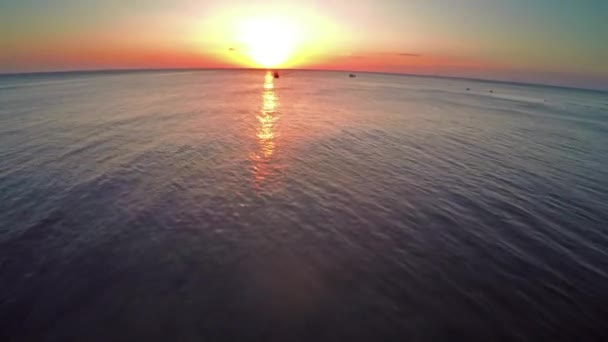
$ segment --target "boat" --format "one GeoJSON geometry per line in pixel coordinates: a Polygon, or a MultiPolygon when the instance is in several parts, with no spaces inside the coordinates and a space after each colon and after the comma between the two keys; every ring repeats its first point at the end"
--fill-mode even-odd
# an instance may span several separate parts
{"type": "Polygon", "coordinates": [[[349,77],[354,78],[356,77],[356,75],[351,73],[350,75],[349,73],[349,77]]]}
{"type": "Polygon", "coordinates": [[[278,79],[279,77],[279,73],[278,72],[274,72],[273,75],[275,79],[278,79]]]}

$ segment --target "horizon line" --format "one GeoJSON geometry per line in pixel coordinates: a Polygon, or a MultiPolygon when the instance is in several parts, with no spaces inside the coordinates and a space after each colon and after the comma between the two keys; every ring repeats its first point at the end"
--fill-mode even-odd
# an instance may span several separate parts
{"type": "Polygon", "coordinates": [[[177,67],[175,68],[116,68],[84,69],[74,69],[41,71],[9,72],[0,72],[0,77],[9,76],[21,76],[34,75],[57,74],[82,73],[100,73],[123,72],[142,72],[165,71],[208,71],[212,70],[233,71],[263,71],[282,70],[301,71],[358,73],[389,75],[411,77],[436,78],[494,83],[527,86],[548,87],[572,90],[580,90],[604,93],[608,93],[608,88],[589,88],[563,85],[549,84],[537,82],[511,81],[488,78],[471,77],[461,76],[452,76],[437,74],[422,74],[395,72],[372,71],[366,70],[330,69],[300,68],[267,68],[245,67],[177,67]]]}

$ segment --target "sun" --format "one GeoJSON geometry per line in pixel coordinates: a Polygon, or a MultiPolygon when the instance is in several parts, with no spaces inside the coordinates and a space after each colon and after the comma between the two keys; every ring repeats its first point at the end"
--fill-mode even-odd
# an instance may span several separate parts
{"type": "Polygon", "coordinates": [[[293,57],[296,52],[297,46],[301,38],[301,32],[295,23],[280,17],[261,17],[243,21],[239,30],[239,39],[244,48],[244,52],[251,60],[257,66],[269,68],[276,67],[283,67],[293,57]]]}

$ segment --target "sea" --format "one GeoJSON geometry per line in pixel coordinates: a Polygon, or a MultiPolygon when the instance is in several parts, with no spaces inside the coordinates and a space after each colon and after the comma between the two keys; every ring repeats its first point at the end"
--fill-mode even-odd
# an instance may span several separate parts
{"type": "Polygon", "coordinates": [[[381,74],[286,70],[277,78],[263,70],[155,70],[0,75],[0,339],[4,341],[594,341],[608,340],[608,92],[462,79],[381,74]]]}

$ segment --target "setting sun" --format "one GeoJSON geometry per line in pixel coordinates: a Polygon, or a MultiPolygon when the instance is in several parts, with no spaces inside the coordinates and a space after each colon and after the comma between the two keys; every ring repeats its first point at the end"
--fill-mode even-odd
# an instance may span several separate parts
{"type": "Polygon", "coordinates": [[[256,66],[267,67],[279,67],[284,65],[296,52],[298,45],[302,39],[302,31],[297,25],[284,19],[276,17],[261,17],[245,21],[240,25],[238,34],[240,42],[244,48],[244,53],[256,66]]]}
{"type": "Polygon", "coordinates": [[[608,39],[608,0],[159,0],[137,1],[103,0],[0,0],[0,341],[309,341],[320,342],[343,341],[608,341],[608,39]]]}

